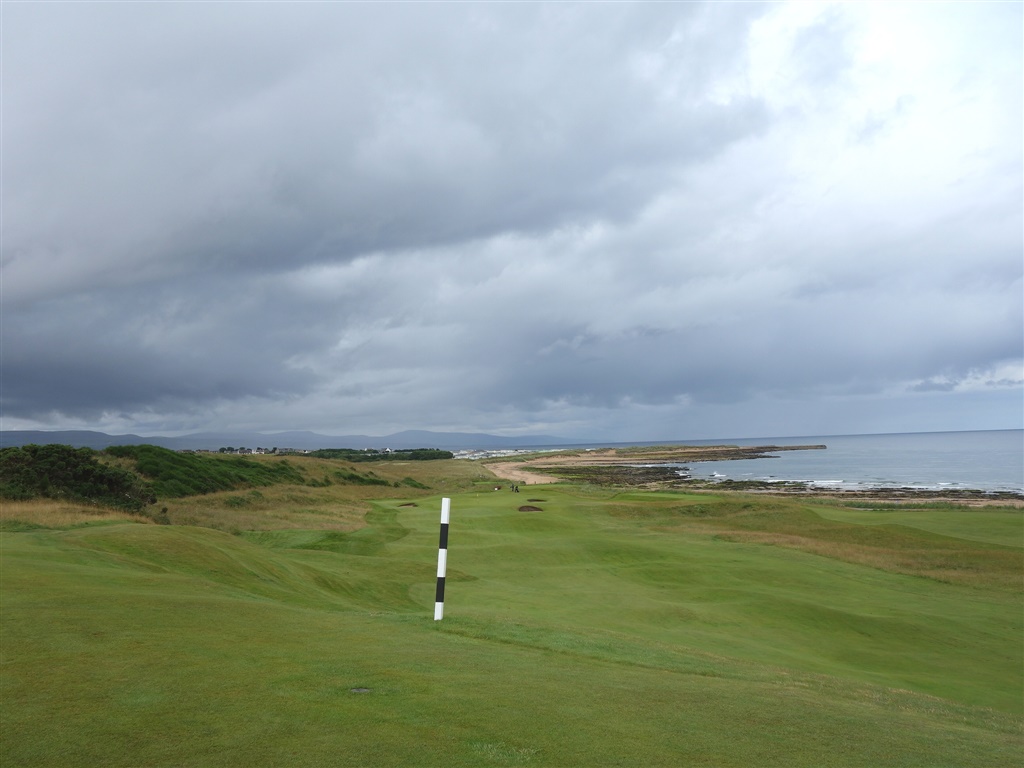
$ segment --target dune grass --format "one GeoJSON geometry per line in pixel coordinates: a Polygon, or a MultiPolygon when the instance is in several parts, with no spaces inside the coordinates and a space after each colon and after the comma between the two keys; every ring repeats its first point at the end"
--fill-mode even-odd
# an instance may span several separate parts
{"type": "Polygon", "coordinates": [[[0,500],[0,530],[11,531],[45,528],[65,528],[91,524],[104,524],[114,522],[150,522],[144,515],[78,502],[71,502],[40,498],[27,500],[0,500]]]}
{"type": "MultiPolygon", "coordinates": [[[[298,473],[300,481],[248,488],[241,488],[179,498],[160,498],[153,511],[167,509],[167,518],[171,524],[208,527],[237,534],[249,530],[268,530],[281,528],[351,530],[362,527],[375,499],[384,499],[404,495],[414,499],[437,492],[454,493],[467,489],[491,474],[481,467],[467,461],[394,461],[366,464],[301,456],[283,457],[257,455],[246,458],[249,463],[273,466],[283,464],[298,473]]],[[[211,456],[210,461],[230,462],[232,457],[211,456]]]]}
{"type": "MultiPolygon", "coordinates": [[[[1022,750],[1022,518],[943,509],[941,522],[753,497],[665,493],[623,493],[561,484],[495,492],[473,464],[454,462],[455,476],[428,465],[416,477],[434,490],[336,486],[272,486],[242,507],[227,503],[230,494],[184,499],[182,505],[210,502],[206,512],[221,528],[129,523],[0,533],[0,652],[0,764],[16,766],[964,766],[1014,765],[1022,750]],[[452,496],[445,620],[431,620],[441,494],[452,496]]],[[[413,470],[396,466],[398,480],[413,470]]]]}

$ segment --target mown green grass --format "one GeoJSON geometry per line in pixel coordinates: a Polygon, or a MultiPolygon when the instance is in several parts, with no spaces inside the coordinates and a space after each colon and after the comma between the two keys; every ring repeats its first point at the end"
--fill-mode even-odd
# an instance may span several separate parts
{"type": "Polygon", "coordinates": [[[432,621],[440,496],[371,499],[364,526],[346,530],[291,527],[302,506],[248,510],[280,517],[239,536],[208,528],[130,524],[0,534],[1,648],[0,764],[7,766],[691,766],[1008,766],[1021,755],[1022,675],[1021,521],[981,515],[966,526],[952,518],[928,529],[863,513],[811,505],[747,497],[609,492],[563,486],[533,486],[518,494],[469,488],[464,477],[452,503],[445,619],[432,621]],[[969,579],[943,578],[950,558],[970,565],[969,579]]]}
{"type": "Polygon", "coordinates": [[[828,519],[865,525],[900,525],[966,540],[984,542],[1024,548],[1024,528],[1021,524],[1021,510],[1012,508],[986,507],[968,509],[943,507],[939,508],[915,508],[911,507],[876,510],[853,510],[838,508],[820,509],[819,514],[828,519]]]}

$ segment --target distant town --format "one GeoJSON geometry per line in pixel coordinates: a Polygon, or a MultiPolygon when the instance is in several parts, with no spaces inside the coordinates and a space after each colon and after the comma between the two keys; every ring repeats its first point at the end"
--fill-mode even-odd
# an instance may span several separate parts
{"type": "MultiPolygon", "coordinates": [[[[315,449],[284,448],[274,447],[270,448],[258,447],[253,448],[228,446],[216,450],[198,449],[179,449],[179,453],[214,453],[238,455],[302,455],[312,453],[315,449]]],[[[390,454],[394,452],[389,448],[380,449],[367,448],[361,450],[366,453],[390,454]]]]}
{"type": "MultiPolygon", "coordinates": [[[[198,449],[179,449],[179,453],[215,453],[235,455],[304,455],[316,452],[317,449],[305,449],[285,447],[257,447],[253,448],[226,446],[216,450],[198,449]]],[[[451,456],[456,459],[476,460],[490,458],[504,457],[557,451],[561,449],[532,449],[469,449],[453,451],[451,456]]],[[[375,454],[389,455],[395,453],[391,448],[377,449],[371,448],[359,449],[366,454],[375,454]]]]}

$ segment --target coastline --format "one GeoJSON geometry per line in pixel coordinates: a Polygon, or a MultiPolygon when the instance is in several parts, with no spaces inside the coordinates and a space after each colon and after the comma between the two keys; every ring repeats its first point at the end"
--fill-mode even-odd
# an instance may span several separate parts
{"type": "Polygon", "coordinates": [[[826,445],[773,445],[751,446],[718,445],[714,446],[663,446],[587,449],[484,458],[480,462],[497,477],[515,484],[528,485],[564,482],[581,482],[612,487],[753,493],[760,495],[883,502],[944,502],[969,506],[1002,505],[1024,507],[1024,493],[963,488],[924,488],[894,485],[873,487],[861,485],[847,488],[817,485],[808,481],[785,481],[714,479],[695,478],[686,473],[689,468],[681,465],[690,463],[768,458],[778,451],[826,450],[826,445]]]}
{"type": "Polygon", "coordinates": [[[525,484],[558,482],[565,479],[566,468],[595,467],[630,467],[641,461],[644,465],[660,465],[667,468],[672,465],[691,462],[765,458],[778,451],[806,450],[824,450],[826,445],[784,446],[771,445],[755,446],[718,445],[714,446],[664,446],[586,449],[528,454],[524,457],[493,457],[482,460],[483,464],[498,477],[525,484]]]}

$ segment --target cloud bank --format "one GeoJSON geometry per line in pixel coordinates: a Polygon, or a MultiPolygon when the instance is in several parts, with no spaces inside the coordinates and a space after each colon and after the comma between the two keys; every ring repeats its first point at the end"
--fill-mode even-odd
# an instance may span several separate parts
{"type": "Polygon", "coordinates": [[[83,428],[151,434],[213,429],[381,434],[411,428],[630,440],[1020,427],[1024,419],[1022,18],[1018,4],[196,4],[4,4],[2,11],[2,428],[83,428]]]}

